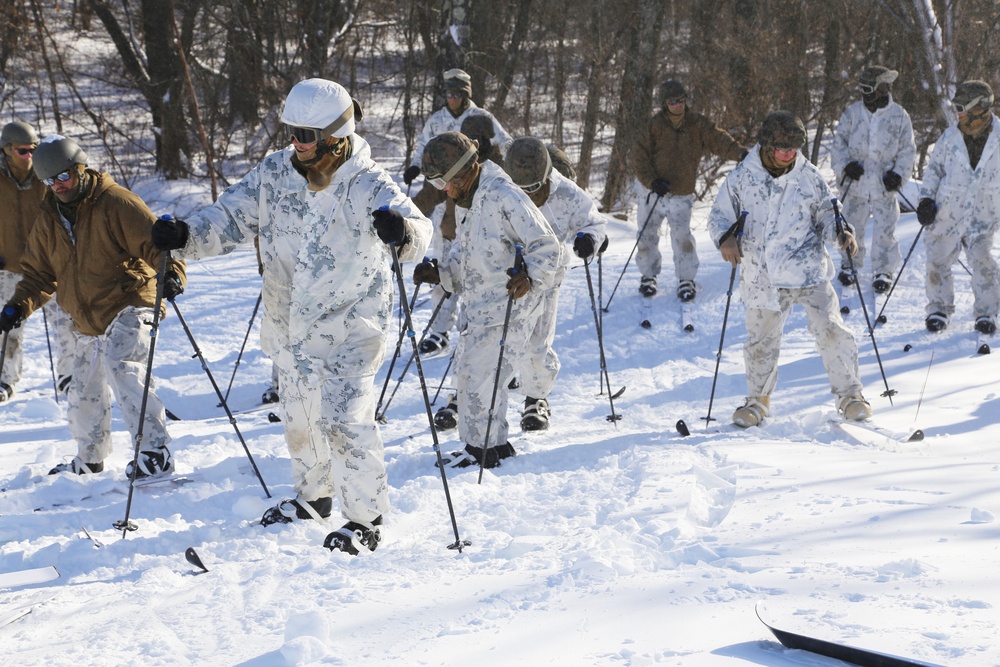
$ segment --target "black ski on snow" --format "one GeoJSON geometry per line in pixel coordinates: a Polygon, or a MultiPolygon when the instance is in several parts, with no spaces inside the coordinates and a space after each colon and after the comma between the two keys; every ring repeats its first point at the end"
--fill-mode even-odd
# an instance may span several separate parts
{"type": "Polygon", "coordinates": [[[838,643],[820,639],[779,629],[763,618],[767,610],[762,604],[758,603],[755,608],[756,616],[774,635],[783,646],[790,649],[802,650],[839,660],[863,667],[936,667],[931,664],[838,643]]]}
{"type": "Polygon", "coordinates": [[[992,335],[979,333],[977,341],[977,354],[982,355],[986,355],[991,353],[991,347],[990,343],[992,340],[992,335]]]}
{"type": "Polygon", "coordinates": [[[692,309],[693,301],[681,302],[681,303],[681,325],[684,332],[691,333],[695,331],[695,327],[692,316],[692,309]]]}

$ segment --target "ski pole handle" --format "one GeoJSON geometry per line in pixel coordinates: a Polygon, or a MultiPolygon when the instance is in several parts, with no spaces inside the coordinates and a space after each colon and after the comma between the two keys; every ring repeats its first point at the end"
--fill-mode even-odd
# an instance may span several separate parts
{"type": "Polygon", "coordinates": [[[839,237],[844,232],[844,220],[841,213],[838,199],[834,196],[831,200],[831,204],[834,212],[835,218],[836,230],[839,237]]]}

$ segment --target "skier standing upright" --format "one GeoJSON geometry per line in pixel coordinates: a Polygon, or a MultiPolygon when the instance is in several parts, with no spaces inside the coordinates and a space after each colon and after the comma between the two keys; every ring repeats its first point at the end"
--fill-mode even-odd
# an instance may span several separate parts
{"type": "Polygon", "coordinates": [[[724,260],[741,267],[740,292],[746,308],[747,341],[744,346],[748,398],[733,414],[733,422],[740,427],[758,426],[770,413],[770,396],[776,386],[782,331],[787,314],[794,304],[802,305],[831,385],[839,413],[849,420],[862,421],[871,417],[871,407],[863,397],[858,364],[858,349],[852,332],[843,324],[835,291],[831,284],[835,269],[825,244],[838,245],[850,253],[856,252],[856,243],[849,227],[838,237],[830,190],[818,170],[799,152],[806,139],[805,126],[793,113],[777,110],[766,117],[759,133],[757,146],[727,177],[719,191],[709,217],[709,231],[724,260]],[[747,215],[740,239],[735,223],[744,210],[747,215]]]}
{"type": "Polygon", "coordinates": [[[1000,271],[992,250],[1000,214],[1000,120],[991,111],[995,94],[985,81],[972,80],[959,84],[952,102],[958,115],[958,123],[946,129],[934,146],[921,188],[917,215],[921,224],[925,226],[927,315],[925,321],[926,328],[933,332],[945,330],[954,311],[954,294],[953,265],[964,247],[972,275],[974,329],[985,334],[994,334],[1000,302],[1000,271]]]}
{"type": "Polygon", "coordinates": [[[675,272],[678,283],[677,296],[682,302],[694,299],[696,292],[695,278],[699,265],[695,239],[691,231],[690,222],[697,174],[703,155],[707,152],[729,160],[740,161],[748,153],[736,140],[706,117],[689,109],[686,88],[679,82],[670,78],[659,87],[660,110],[654,114],[638,136],[630,161],[636,180],[635,189],[638,201],[638,222],[639,226],[636,262],[642,274],[639,290],[643,296],[650,297],[657,293],[657,277],[661,271],[660,230],[664,217],[668,224],[675,272]]]}
{"type": "Polygon", "coordinates": [[[354,554],[375,549],[381,538],[380,526],[388,507],[388,487],[382,438],[375,417],[374,377],[383,360],[393,305],[393,281],[389,245],[394,245],[403,261],[423,257],[431,235],[431,224],[372,159],[369,145],[354,131],[362,115],[360,106],[339,83],[315,78],[296,83],[286,98],[279,118],[290,130],[292,145],[265,157],[239,182],[228,188],[217,202],[184,221],[157,221],[152,236],[158,247],[177,250],[192,259],[227,253],[258,238],[262,263],[264,316],[261,332],[262,348],[279,370],[285,439],[290,453],[296,498],[284,499],[264,513],[263,525],[330,516],[335,493],[346,525],[328,536],[324,546],[354,554]]]}
{"type": "MultiPolygon", "coordinates": [[[[848,106],[841,116],[834,135],[831,154],[834,173],[838,175],[843,203],[843,216],[855,228],[858,253],[853,259],[854,270],[860,269],[866,258],[865,235],[869,216],[873,219],[872,231],[871,264],[874,291],[881,293],[888,291],[901,261],[898,241],[894,233],[900,214],[896,194],[910,177],[915,159],[915,147],[911,120],[907,112],[891,98],[891,84],[898,78],[898,72],[877,65],[865,68],[860,77],[859,86],[862,99],[848,106]]],[[[841,250],[839,280],[845,286],[852,284],[856,277],[850,272],[851,261],[845,252],[841,250]]]]}

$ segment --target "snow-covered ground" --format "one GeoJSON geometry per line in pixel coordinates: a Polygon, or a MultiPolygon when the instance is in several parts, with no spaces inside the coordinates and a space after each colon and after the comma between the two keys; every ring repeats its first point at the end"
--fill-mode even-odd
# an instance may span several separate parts
{"type": "MultiPolygon", "coordinates": [[[[125,514],[130,437],[116,416],[115,450],[104,473],[87,478],[47,477],[48,468],[75,453],[61,405],[54,401],[41,317],[30,318],[26,376],[12,402],[0,407],[0,572],[55,565],[62,577],[48,584],[0,591],[0,615],[26,601],[58,593],[21,620],[0,628],[3,662],[12,665],[513,665],[841,665],[780,646],[754,615],[759,601],[778,625],[939,666],[1000,665],[997,513],[1000,509],[999,355],[977,356],[968,275],[957,266],[957,312],[948,331],[931,336],[923,328],[923,245],[918,243],[876,335],[888,386],[898,392],[890,402],[858,308],[847,319],[858,333],[864,382],[878,424],[903,434],[922,428],[923,442],[900,442],[862,431],[854,438],[838,427],[826,377],[799,308],[789,317],[772,417],[761,428],[739,431],[728,420],[743,396],[743,306],[734,297],[708,428],[702,419],[708,411],[730,270],[706,238],[706,202],[694,214],[702,261],[693,333],[682,333],[668,257],[646,331],[633,262],[604,320],[608,367],[622,421],[611,424],[607,392],[600,393],[598,346],[584,269],[570,269],[561,295],[557,348],[564,366],[551,399],[554,415],[549,432],[521,434],[513,401],[509,412],[517,456],[476,483],[476,472],[452,472],[448,478],[460,536],[472,543],[461,552],[446,548],[455,541],[416,376],[408,374],[388,411],[384,434],[393,503],[376,553],[355,558],[322,549],[322,540],[340,521],[260,527],[262,511],[292,489],[280,424],[267,421],[268,410],[237,415],[237,423],[273,497],[268,500],[174,312],[162,324],[154,364],[160,395],[181,420],[169,424],[178,471],[194,473],[193,482],[136,489],[131,514],[139,529],[125,537],[111,526],[125,514]],[[186,548],[194,547],[210,571],[201,574],[184,559],[186,548]],[[688,438],[674,430],[679,418],[691,428],[688,438]]],[[[228,384],[260,287],[252,250],[190,265],[188,291],[176,301],[222,390],[228,384]]],[[[256,322],[229,396],[234,411],[254,407],[271,374],[258,347],[256,322]]],[[[635,242],[633,221],[612,221],[603,278],[605,300],[635,242]]],[[[205,197],[153,183],[138,188],[156,213],[182,213],[205,197]]],[[[904,255],[919,228],[912,214],[903,214],[899,232],[904,255]]],[[[423,364],[433,394],[448,362],[441,358],[423,364]]],[[[441,436],[444,451],[460,447],[453,433],[441,436]]],[[[432,310],[426,302],[415,313],[420,324],[432,310]]]]}

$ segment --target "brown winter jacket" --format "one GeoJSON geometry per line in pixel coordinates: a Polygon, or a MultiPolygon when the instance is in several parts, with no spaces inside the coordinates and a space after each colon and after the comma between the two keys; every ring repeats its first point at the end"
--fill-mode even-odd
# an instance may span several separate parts
{"type": "MultiPolygon", "coordinates": [[[[75,242],[71,239],[58,214],[55,195],[47,191],[22,260],[23,277],[17,286],[11,301],[22,305],[24,318],[40,307],[57,291],[58,304],[71,316],[76,327],[82,334],[94,336],[102,335],[117,315],[127,306],[154,307],[157,283],[155,277],[162,264],[162,253],[151,244],[151,227],[156,218],[140,198],[125,188],[117,185],[110,174],[87,169],[86,174],[92,179],[88,191],[78,206],[73,227],[75,242]]],[[[171,260],[170,268],[178,274],[182,284],[187,284],[184,261],[171,260]]]]}
{"type": "Polygon", "coordinates": [[[18,184],[10,172],[3,155],[0,153],[0,257],[3,261],[3,269],[15,273],[21,273],[21,260],[29,233],[37,217],[39,203],[47,191],[46,187],[32,175],[26,184],[18,184]]]}
{"type": "Polygon", "coordinates": [[[687,109],[683,121],[676,129],[667,117],[667,112],[662,110],[652,116],[646,128],[640,132],[630,162],[635,175],[642,185],[648,189],[656,178],[665,179],[669,184],[669,192],[674,195],[687,195],[694,192],[698,167],[705,151],[730,160],[739,160],[746,153],[731,135],[719,128],[706,117],[687,109]]]}

